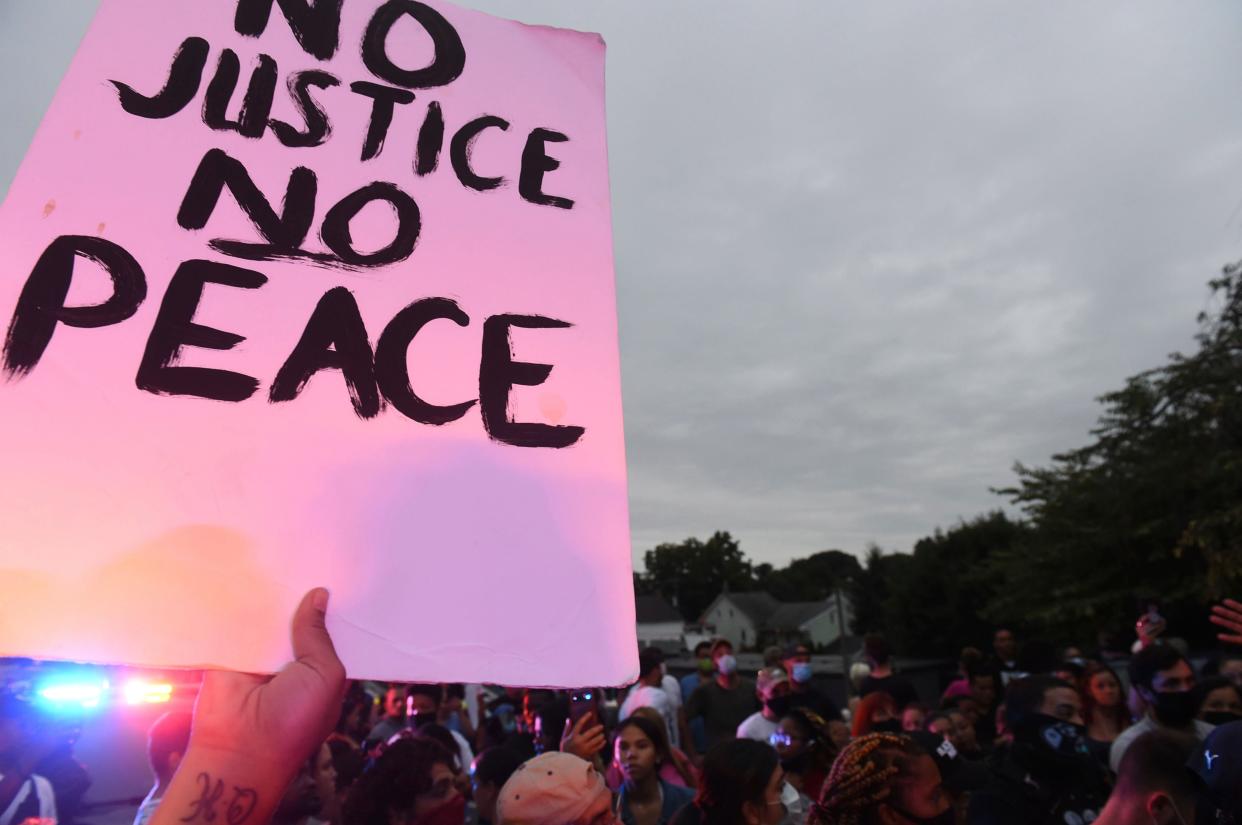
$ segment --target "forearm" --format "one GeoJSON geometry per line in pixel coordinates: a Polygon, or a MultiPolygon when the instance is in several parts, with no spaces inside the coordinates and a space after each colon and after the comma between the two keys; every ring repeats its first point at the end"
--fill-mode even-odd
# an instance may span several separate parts
{"type": "Polygon", "coordinates": [[[292,777],[291,773],[260,757],[199,750],[191,747],[187,752],[148,825],[265,825],[271,818],[292,777]]]}

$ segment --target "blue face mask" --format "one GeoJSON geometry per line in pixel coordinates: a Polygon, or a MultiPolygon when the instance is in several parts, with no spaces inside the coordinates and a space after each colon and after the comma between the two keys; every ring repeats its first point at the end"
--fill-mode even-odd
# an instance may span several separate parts
{"type": "Polygon", "coordinates": [[[798,662],[793,665],[791,673],[791,677],[794,682],[801,684],[805,684],[810,682],[813,676],[813,670],[812,665],[808,662],[798,662]]]}
{"type": "Polygon", "coordinates": [[[719,673],[725,676],[729,676],[736,672],[737,666],[737,660],[732,654],[726,654],[719,657],[716,661],[716,666],[719,673]]]}

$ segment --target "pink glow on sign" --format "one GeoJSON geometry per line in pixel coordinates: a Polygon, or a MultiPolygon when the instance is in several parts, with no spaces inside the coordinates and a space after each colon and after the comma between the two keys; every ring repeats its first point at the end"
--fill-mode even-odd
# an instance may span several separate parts
{"type": "Polygon", "coordinates": [[[286,623],[302,593],[319,584],[332,590],[329,627],[351,677],[563,686],[624,683],[636,673],[635,638],[605,130],[603,42],[595,35],[523,25],[444,4],[346,0],[334,49],[322,20],[292,24],[275,3],[265,27],[236,14],[239,4],[175,0],[104,0],[0,210],[0,315],[9,330],[0,397],[0,654],[141,665],[273,671],[290,657],[286,623]]]}

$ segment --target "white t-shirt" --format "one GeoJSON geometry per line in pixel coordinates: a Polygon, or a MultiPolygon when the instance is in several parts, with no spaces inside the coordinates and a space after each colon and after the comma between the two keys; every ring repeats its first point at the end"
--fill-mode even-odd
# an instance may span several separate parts
{"type": "Polygon", "coordinates": [[[778,728],[778,724],[764,717],[761,711],[757,711],[745,719],[737,728],[737,738],[745,738],[768,743],[771,736],[778,728]]]}
{"type": "Polygon", "coordinates": [[[682,696],[680,683],[675,677],[666,674],[662,678],[662,689],[668,697],[673,706],[671,716],[672,720],[669,724],[670,734],[670,744],[675,748],[680,749],[682,744],[680,740],[680,719],[681,709],[684,704],[684,697],[682,696]]]}
{"type": "MultiPolygon", "coordinates": [[[[37,815],[41,820],[45,820],[55,823],[57,819],[54,792],[52,786],[44,777],[32,774],[21,786],[12,802],[0,815],[0,825],[22,825],[13,821],[15,814],[24,809],[32,809],[28,799],[33,792],[37,796],[37,815]]],[[[1,781],[4,774],[0,774],[1,781]]]]}
{"type": "Polygon", "coordinates": [[[669,740],[673,747],[680,747],[678,731],[676,707],[666,691],[661,688],[638,684],[631,689],[620,709],[618,721],[622,721],[630,716],[639,707],[650,707],[658,711],[664,720],[669,740]]]}
{"type": "Polygon", "coordinates": [[[666,674],[662,678],[662,688],[674,705],[674,709],[679,708],[684,704],[684,698],[681,694],[681,689],[679,681],[675,677],[666,674]]]}
{"type": "Polygon", "coordinates": [[[472,749],[468,742],[462,734],[450,729],[450,733],[453,735],[458,747],[463,772],[469,773],[472,762],[474,757],[472,749]]]}

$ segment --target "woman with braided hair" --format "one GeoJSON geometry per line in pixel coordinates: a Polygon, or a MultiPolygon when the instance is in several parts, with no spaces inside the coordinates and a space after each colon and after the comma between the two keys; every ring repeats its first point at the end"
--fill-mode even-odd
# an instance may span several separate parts
{"type": "Polygon", "coordinates": [[[938,825],[950,825],[956,820],[951,798],[942,787],[940,772],[933,758],[909,737],[885,733],[865,735],[849,743],[837,757],[823,786],[819,800],[812,807],[806,825],[911,825],[915,823],[934,823],[938,825]]]}

